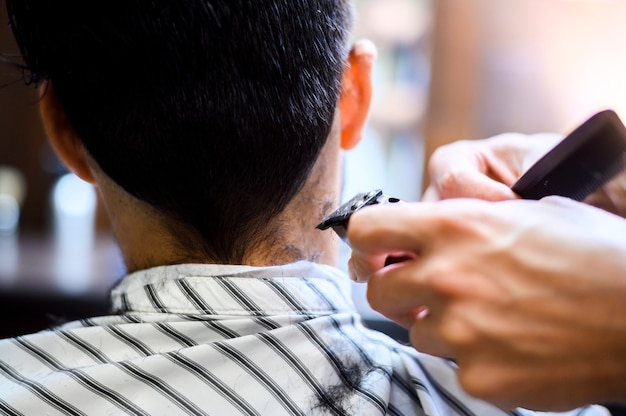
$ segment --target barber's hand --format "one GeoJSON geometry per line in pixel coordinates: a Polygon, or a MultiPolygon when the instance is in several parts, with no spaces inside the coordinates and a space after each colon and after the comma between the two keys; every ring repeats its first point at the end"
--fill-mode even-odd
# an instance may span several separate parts
{"type": "Polygon", "coordinates": [[[362,209],[351,218],[349,236],[353,251],[349,266],[352,277],[360,281],[368,281],[368,298],[372,307],[410,330],[410,343],[423,352],[455,359],[458,363],[460,383],[471,394],[506,408],[523,407],[547,410],[564,410],[588,403],[626,400],[626,220],[587,205],[562,198],[551,197],[540,201],[514,201],[494,202],[460,199],[412,204],[374,206],[362,209]],[[388,254],[395,256],[409,255],[414,260],[383,266],[388,254]]]}
{"type": "MultiPolygon", "coordinates": [[[[535,162],[562,140],[562,135],[547,133],[528,135],[513,133],[508,133],[481,140],[462,140],[442,146],[435,151],[429,161],[428,167],[431,183],[423,195],[422,201],[434,201],[455,198],[475,198],[492,201],[514,199],[519,197],[510,188],[535,162]]],[[[626,170],[583,201],[589,204],[626,218],[626,170]]]]}
{"type": "Polygon", "coordinates": [[[535,162],[561,140],[562,136],[554,134],[544,134],[526,135],[514,133],[507,133],[482,140],[468,140],[458,141],[438,148],[430,158],[428,167],[431,183],[424,194],[423,200],[430,201],[453,198],[475,198],[493,201],[518,198],[509,188],[535,162]]]}

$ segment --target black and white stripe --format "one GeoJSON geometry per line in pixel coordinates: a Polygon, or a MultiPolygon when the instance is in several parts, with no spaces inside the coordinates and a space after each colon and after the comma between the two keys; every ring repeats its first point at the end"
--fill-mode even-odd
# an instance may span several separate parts
{"type": "MultiPolygon", "coordinates": [[[[508,413],[466,396],[456,384],[455,371],[446,361],[422,355],[362,326],[351,304],[348,280],[329,268],[303,262],[286,266],[267,268],[236,266],[182,265],[150,269],[127,276],[113,291],[113,305],[120,314],[72,322],[53,330],[9,340],[0,340],[0,413],[13,416],[47,414],[80,415],[104,414],[165,415],[307,415],[312,414],[422,416],[462,415],[473,416],[532,415],[526,411],[508,413]]],[[[585,416],[603,415],[592,407],[578,411],[585,416]]]]}
{"type": "Polygon", "coordinates": [[[229,358],[241,368],[249,374],[271,395],[287,410],[289,414],[298,415],[305,415],[291,399],[289,394],[281,387],[279,383],[271,377],[247,356],[226,343],[218,342],[213,345],[214,348],[229,358]]]}
{"type": "MultiPolygon", "coordinates": [[[[17,338],[16,343],[23,349],[54,371],[65,373],[76,380],[84,387],[120,409],[130,414],[137,415],[149,415],[139,408],[131,401],[104,385],[78,369],[65,368],[57,359],[24,338],[17,338]]],[[[83,342],[78,345],[84,345],[83,342]]]]}

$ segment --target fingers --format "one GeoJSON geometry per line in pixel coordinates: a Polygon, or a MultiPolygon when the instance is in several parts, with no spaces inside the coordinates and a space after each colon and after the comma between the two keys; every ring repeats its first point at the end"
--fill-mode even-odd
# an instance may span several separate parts
{"type": "Polygon", "coordinates": [[[440,335],[441,318],[445,312],[445,299],[429,287],[427,275],[423,274],[421,270],[422,266],[418,258],[389,266],[373,274],[368,283],[367,296],[369,304],[376,310],[391,320],[408,329],[411,344],[420,351],[431,354],[449,358],[453,358],[453,352],[440,335]]]}
{"type": "Polygon", "coordinates": [[[351,257],[348,262],[348,271],[351,279],[356,282],[362,283],[367,281],[373,272],[384,267],[386,258],[386,254],[376,255],[368,255],[359,253],[353,249],[351,257]]]}
{"type": "Polygon", "coordinates": [[[423,202],[434,202],[443,199],[440,193],[436,187],[432,185],[428,187],[427,187],[426,191],[423,194],[421,200],[423,202]]]}
{"type": "Polygon", "coordinates": [[[462,140],[438,148],[431,157],[428,164],[431,184],[423,196],[423,201],[431,201],[454,198],[475,198],[493,201],[514,199],[518,196],[508,188],[523,174],[527,168],[559,140],[559,135],[541,134],[530,136],[508,133],[481,140],[462,140]]]}
{"type": "Polygon", "coordinates": [[[386,261],[390,256],[397,259],[414,258],[422,254],[444,237],[441,229],[449,227],[468,211],[472,212],[471,206],[481,202],[477,200],[458,200],[428,203],[410,203],[394,205],[383,205],[367,207],[357,212],[351,217],[348,229],[348,235],[352,248],[352,255],[349,264],[350,275],[354,281],[365,282],[373,272],[384,267],[386,261]]]}
{"type": "Polygon", "coordinates": [[[349,269],[352,280],[362,282],[367,281],[370,275],[375,271],[385,266],[386,260],[391,256],[397,258],[411,258],[421,251],[421,243],[429,238],[432,227],[422,226],[428,223],[426,219],[422,220],[422,216],[428,217],[429,206],[422,204],[403,204],[369,207],[361,210],[351,217],[348,229],[348,234],[352,247],[352,256],[349,262],[349,269]]]}
{"type": "Polygon", "coordinates": [[[459,169],[449,170],[438,178],[436,184],[431,187],[436,189],[427,190],[423,200],[431,200],[455,198],[475,198],[490,201],[497,201],[514,199],[518,197],[508,186],[487,176],[483,173],[474,169],[466,168],[468,169],[459,169]]]}
{"type": "Polygon", "coordinates": [[[368,282],[367,297],[370,306],[388,318],[397,322],[406,328],[410,327],[427,302],[432,305],[434,297],[431,292],[421,284],[419,276],[419,260],[411,260],[401,263],[392,265],[373,273],[368,282]]]}
{"type": "Polygon", "coordinates": [[[438,332],[438,323],[434,320],[438,318],[430,314],[422,318],[415,319],[409,329],[409,341],[414,348],[424,353],[445,358],[456,359],[454,352],[446,343],[442,341],[440,337],[434,335],[438,332]]]}
{"type": "Polygon", "coordinates": [[[431,227],[422,221],[431,216],[436,206],[432,204],[420,203],[406,203],[408,204],[383,205],[367,207],[357,212],[351,217],[348,229],[348,236],[353,248],[361,253],[370,255],[385,254],[392,252],[403,252],[407,251],[418,252],[421,246],[421,241],[428,238],[431,232],[431,227]]]}
{"type": "Polygon", "coordinates": [[[493,201],[512,199],[516,197],[507,184],[515,180],[507,166],[496,157],[489,156],[491,149],[478,146],[481,142],[461,141],[437,149],[429,161],[429,171],[432,183],[425,193],[423,199],[425,201],[432,201],[441,199],[460,198],[475,198],[493,201]]]}

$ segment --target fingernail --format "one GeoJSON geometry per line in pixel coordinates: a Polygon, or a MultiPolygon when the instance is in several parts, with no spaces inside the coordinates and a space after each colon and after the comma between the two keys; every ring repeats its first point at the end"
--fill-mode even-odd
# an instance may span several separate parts
{"type": "Polygon", "coordinates": [[[417,321],[418,320],[422,320],[426,318],[429,314],[430,313],[428,308],[426,307],[421,307],[416,316],[417,321]]]}

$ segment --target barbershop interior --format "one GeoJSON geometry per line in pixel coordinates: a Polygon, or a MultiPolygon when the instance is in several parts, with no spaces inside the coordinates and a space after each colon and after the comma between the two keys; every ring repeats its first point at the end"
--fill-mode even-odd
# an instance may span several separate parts
{"type": "MultiPolygon", "coordinates": [[[[611,108],[626,118],[626,53],[623,42],[626,38],[626,1],[616,0],[356,0],[357,24],[355,38],[372,39],[379,51],[374,77],[374,97],[368,128],[360,145],[345,155],[344,201],[358,193],[378,189],[404,201],[418,201],[429,181],[426,162],[437,147],[457,140],[484,138],[506,132],[534,133],[551,132],[565,135],[597,111],[611,108]]],[[[0,330],[1,338],[30,333],[70,320],[108,313],[107,291],[124,275],[124,265],[97,192],[64,168],[47,142],[38,111],[38,94],[34,86],[25,84],[15,65],[19,56],[8,27],[0,31],[0,50],[4,59],[0,77],[0,309],[4,318],[0,330]]],[[[368,325],[406,341],[406,332],[367,306],[364,285],[353,284],[353,298],[368,325]]],[[[350,249],[343,245],[338,267],[345,269],[350,249]]]]}

